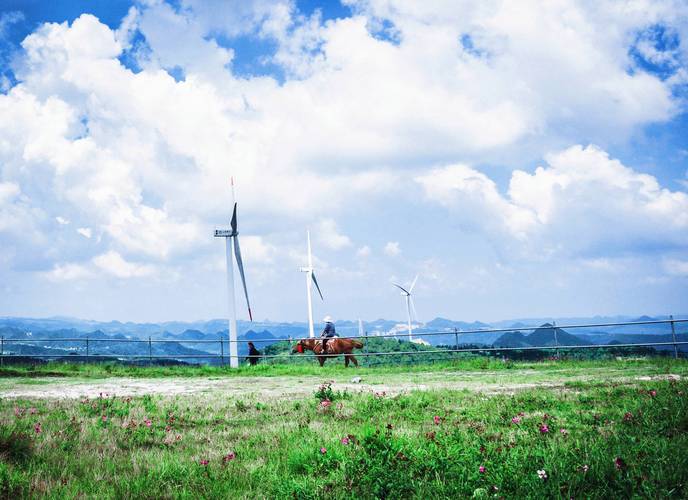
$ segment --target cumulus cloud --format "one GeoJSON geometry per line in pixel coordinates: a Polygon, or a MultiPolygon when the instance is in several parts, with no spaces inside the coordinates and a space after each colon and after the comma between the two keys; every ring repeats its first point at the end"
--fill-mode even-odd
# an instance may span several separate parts
{"type": "Polygon", "coordinates": [[[366,258],[370,256],[371,254],[371,249],[368,245],[364,245],[357,250],[356,255],[358,257],[362,258],[366,258]]]}
{"type": "MultiPolygon", "coordinates": [[[[257,228],[257,234],[242,235],[245,260],[274,265],[281,255],[291,255],[282,228],[317,224],[325,251],[352,247],[357,236],[343,234],[336,224],[363,207],[371,217],[384,216],[373,208],[404,195],[413,176],[432,201],[450,207],[459,223],[529,253],[582,255],[592,260],[604,254],[684,247],[685,194],[664,189],[653,179],[611,160],[600,148],[563,148],[590,138],[603,145],[622,143],[647,124],[671,120],[685,103],[677,89],[685,80],[685,46],[657,43],[656,26],[682,40],[686,37],[686,5],[670,2],[620,2],[429,3],[383,0],[349,0],[354,16],[324,21],[318,13],[303,15],[293,1],[214,2],[183,0],[174,8],[163,2],[137,2],[115,31],[87,13],[66,24],[45,23],[25,39],[12,64],[18,84],[2,78],[0,105],[0,251],[9,268],[37,271],[65,281],[105,272],[117,277],[151,276],[162,267],[137,262],[161,261],[161,266],[201,265],[214,250],[209,228],[230,218],[228,176],[236,177],[242,227],[257,228]],[[558,151],[536,172],[515,171],[508,192],[501,193],[494,181],[470,165],[486,162],[512,164],[542,156],[543,151],[558,151]],[[236,65],[241,36],[271,47],[255,64],[275,67],[273,75],[240,74],[236,65]],[[65,231],[56,220],[70,221],[77,231],[65,231]],[[647,63],[662,65],[663,72],[651,71],[647,63]]],[[[399,254],[399,242],[388,242],[384,253],[399,254]]]]}
{"type": "Polygon", "coordinates": [[[389,241],[391,242],[387,242],[383,249],[383,251],[385,255],[393,257],[398,256],[401,252],[400,246],[399,242],[393,241],[389,241]]]}
{"type": "Polygon", "coordinates": [[[440,168],[416,178],[429,199],[450,208],[460,222],[471,229],[483,232],[493,239],[496,246],[504,246],[511,240],[521,243],[521,250],[541,257],[553,254],[596,256],[654,252],[688,246],[688,195],[680,191],[671,191],[660,186],[656,178],[625,166],[595,146],[576,146],[547,156],[547,165],[538,167],[533,174],[518,170],[513,172],[506,195],[501,194],[493,181],[483,174],[465,165],[454,165],[440,168]]]}

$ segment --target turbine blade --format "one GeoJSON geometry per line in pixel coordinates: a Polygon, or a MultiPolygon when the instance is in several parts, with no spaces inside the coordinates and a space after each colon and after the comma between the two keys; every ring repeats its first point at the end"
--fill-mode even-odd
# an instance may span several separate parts
{"type": "Polygon", "coordinates": [[[416,275],[416,276],[413,281],[409,289],[409,292],[411,292],[415,286],[418,279],[419,275],[416,275]]]}
{"type": "Polygon", "coordinates": [[[324,301],[324,298],[322,294],[317,281],[314,273],[311,270],[311,277],[322,300],[324,301]]]}
{"type": "Polygon", "coordinates": [[[235,233],[237,232],[237,203],[235,202],[234,204],[233,213],[230,224],[231,226],[232,232],[235,233]]]}
{"type": "Polygon", "coordinates": [[[406,295],[410,295],[410,292],[409,292],[401,286],[395,283],[392,283],[392,285],[397,287],[403,291],[406,295]]]}
{"type": "Polygon", "coordinates": [[[238,236],[234,236],[233,240],[236,260],[239,271],[241,277],[242,283],[247,305],[249,317],[252,322],[252,312],[250,306],[245,277],[244,269],[241,254],[238,238],[238,236]]]}

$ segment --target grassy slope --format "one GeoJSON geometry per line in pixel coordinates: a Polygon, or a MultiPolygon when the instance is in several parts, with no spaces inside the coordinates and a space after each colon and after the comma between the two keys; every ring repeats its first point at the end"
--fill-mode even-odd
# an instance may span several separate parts
{"type": "MultiPolygon", "coordinates": [[[[175,397],[108,398],[83,401],[0,400],[0,497],[43,495],[55,497],[94,496],[159,498],[164,497],[376,497],[464,497],[468,496],[545,497],[688,496],[688,460],[688,384],[684,381],[639,381],[609,384],[601,380],[569,382],[567,390],[530,390],[511,395],[487,395],[465,392],[416,392],[395,397],[368,395],[332,394],[333,404],[326,409],[315,396],[295,401],[228,400],[218,393],[175,397]],[[540,479],[536,470],[546,470],[547,480],[540,479]],[[231,450],[237,458],[222,462],[231,450]],[[353,436],[347,445],[340,440],[348,434],[353,436]],[[545,434],[539,430],[544,423],[550,430],[545,434]],[[511,422],[521,412],[521,422],[511,422]]],[[[531,371],[543,377],[581,374],[593,366],[592,362],[517,365],[519,371],[531,371]]],[[[625,366],[635,373],[686,373],[686,363],[662,360],[630,362],[625,366]]],[[[349,377],[353,374],[336,368],[315,372],[327,378],[349,377]]],[[[403,377],[403,369],[385,368],[366,376],[403,377]]],[[[311,367],[291,367],[290,375],[310,375],[311,367]]],[[[468,375],[481,377],[480,367],[462,366],[468,375]]],[[[487,375],[507,368],[489,364],[487,375]]],[[[443,366],[444,373],[451,373],[456,367],[443,366]]],[[[95,370],[88,376],[103,376],[95,370]]],[[[186,375],[203,375],[200,370],[186,375]]]]}

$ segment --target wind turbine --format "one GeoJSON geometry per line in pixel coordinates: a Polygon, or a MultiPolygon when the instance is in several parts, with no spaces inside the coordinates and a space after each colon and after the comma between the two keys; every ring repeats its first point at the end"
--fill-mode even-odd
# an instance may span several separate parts
{"type": "Polygon", "coordinates": [[[400,285],[395,283],[391,283],[402,291],[401,295],[405,297],[406,306],[407,310],[407,314],[409,337],[409,341],[412,342],[413,341],[412,334],[411,313],[412,309],[415,317],[417,317],[411,296],[411,294],[419,276],[417,274],[413,281],[408,290],[407,290],[400,285]]]}
{"type": "Polygon", "coordinates": [[[229,320],[229,334],[230,368],[239,368],[239,363],[237,337],[236,308],[235,299],[233,262],[236,261],[242,283],[247,305],[249,318],[252,322],[252,312],[250,307],[243,265],[238,238],[237,221],[237,204],[235,200],[234,185],[234,181],[232,176],[231,184],[233,211],[230,223],[230,229],[216,229],[214,233],[214,237],[224,237],[226,242],[226,261],[229,311],[230,315],[229,320]]]}
{"type": "Polygon", "coordinates": [[[314,283],[322,301],[324,299],[315,276],[312,261],[310,236],[310,232],[307,230],[307,251],[308,267],[300,267],[300,271],[306,273],[307,304],[308,304],[309,337],[314,338],[313,312],[312,309],[312,302],[311,291],[312,285],[314,283]]]}

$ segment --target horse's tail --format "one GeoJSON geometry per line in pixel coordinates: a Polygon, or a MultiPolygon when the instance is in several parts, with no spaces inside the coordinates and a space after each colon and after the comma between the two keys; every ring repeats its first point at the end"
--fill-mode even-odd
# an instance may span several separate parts
{"type": "Polygon", "coordinates": [[[364,344],[361,342],[360,341],[352,340],[352,346],[359,349],[364,347],[364,344]]]}

